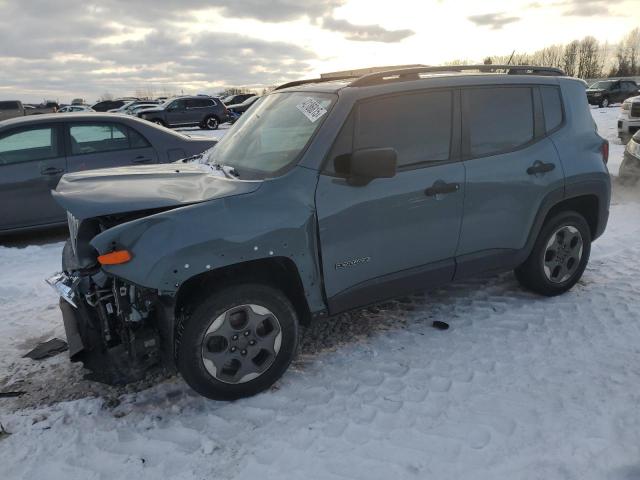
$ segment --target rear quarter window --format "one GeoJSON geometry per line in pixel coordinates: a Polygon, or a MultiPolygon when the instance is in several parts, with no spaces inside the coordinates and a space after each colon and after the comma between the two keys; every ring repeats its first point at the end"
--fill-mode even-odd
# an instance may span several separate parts
{"type": "Polygon", "coordinates": [[[559,87],[549,86],[541,86],[540,89],[542,99],[546,133],[548,133],[559,127],[563,121],[563,116],[562,101],[559,87]]]}

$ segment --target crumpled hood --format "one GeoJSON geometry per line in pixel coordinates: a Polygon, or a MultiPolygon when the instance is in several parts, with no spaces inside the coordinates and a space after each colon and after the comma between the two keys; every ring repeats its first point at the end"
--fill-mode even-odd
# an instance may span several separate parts
{"type": "Polygon", "coordinates": [[[225,197],[253,192],[260,187],[262,181],[245,181],[226,178],[222,172],[206,164],[192,163],[187,164],[178,162],[169,164],[130,166],[79,172],[64,175],[52,195],[58,203],[80,220],[105,215],[169,207],[175,207],[225,197]]]}

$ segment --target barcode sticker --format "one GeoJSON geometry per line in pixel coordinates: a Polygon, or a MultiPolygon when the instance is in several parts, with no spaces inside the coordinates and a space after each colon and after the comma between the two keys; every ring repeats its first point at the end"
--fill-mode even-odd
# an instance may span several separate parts
{"type": "Polygon", "coordinates": [[[295,107],[299,110],[313,123],[327,113],[327,110],[318,102],[314,99],[310,97],[306,97],[304,101],[295,107]]]}

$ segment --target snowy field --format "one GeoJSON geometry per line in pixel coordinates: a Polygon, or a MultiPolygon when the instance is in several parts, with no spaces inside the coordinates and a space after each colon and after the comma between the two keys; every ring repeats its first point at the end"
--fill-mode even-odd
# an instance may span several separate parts
{"type": "MultiPolygon", "coordinates": [[[[56,236],[26,247],[0,247],[0,391],[24,390],[28,393],[16,399],[0,398],[0,421],[9,435],[0,434],[0,477],[4,479],[247,479],[448,479],[633,480],[640,476],[640,187],[626,190],[616,183],[608,232],[593,245],[591,262],[581,282],[570,293],[549,300],[520,290],[512,274],[481,278],[317,322],[305,333],[301,356],[272,390],[252,398],[230,403],[208,401],[191,392],[180,378],[173,377],[117,390],[83,380],[80,366],[69,363],[65,353],[39,363],[21,357],[39,341],[64,335],[55,295],[42,281],[46,275],[59,269],[62,244],[56,236]],[[437,319],[451,323],[449,331],[433,330],[431,322],[437,319]]],[[[610,170],[616,176],[624,151],[615,134],[619,107],[591,110],[601,133],[611,141],[610,170]]],[[[205,133],[221,137],[225,130],[205,133]]]]}

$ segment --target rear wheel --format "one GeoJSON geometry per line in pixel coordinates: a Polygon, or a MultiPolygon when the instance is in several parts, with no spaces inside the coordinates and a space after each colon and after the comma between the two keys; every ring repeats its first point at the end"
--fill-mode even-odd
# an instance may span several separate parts
{"type": "Polygon", "coordinates": [[[294,357],[298,342],[298,320],[295,310],[285,295],[274,288],[257,284],[247,284],[228,288],[214,294],[199,305],[178,330],[177,351],[177,363],[178,369],[188,384],[201,395],[218,400],[229,400],[253,395],[268,388],[281,377],[294,357]]]}
{"type": "Polygon", "coordinates": [[[516,277],[523,286],[537,293],[547,296],[553,296],[561,294],[572,288],[582,276],[589,259],[591,244],[591,235],[589,227],[584,218],[576,212],[568,211],[559,213],[547,221],[543,227],[528,259],[515,270],[516,277]]]}
{"type": "Polygon", "coordinates": [[[205,118],[204,124],[204,128],[210,130],[214,130],[218,129],[219,125],[219,121],[217,117],[213,116],[212,116],[205,118]]]}

